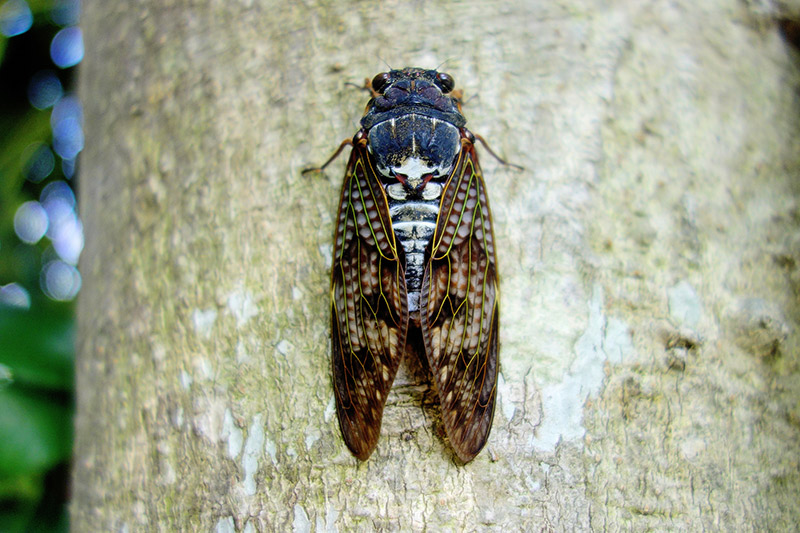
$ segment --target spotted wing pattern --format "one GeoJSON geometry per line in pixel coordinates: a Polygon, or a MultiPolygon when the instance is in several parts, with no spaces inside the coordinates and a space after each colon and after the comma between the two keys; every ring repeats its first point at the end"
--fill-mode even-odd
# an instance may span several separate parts
{"type": "Polygon", "coordinates": [[[385,193],[372,167],[365,139],[353,146],[344,181],[335,237],[331,291],[332,327],[332,366],[338,418],[345,442],[356,457],[364,461],[372,452],[378,440],[385,401],[404,352],[409,318],[404,271],[403,246],[398,246],[392,227],[385,193]]]}
{"type": "Polygon", "coordinates": [[[454,171],[445,186],[435,232],[428,249],[428,260],[422,286],[421,324],[426,354],[440,400],[444,425],[452,446],[461,460],[470,461],[485,445],[492,423],[496,395],[498,328],[498,287],[493,237],[488,200],[474,145],[465,136],[462,140],[462,149],[454,171]]]}

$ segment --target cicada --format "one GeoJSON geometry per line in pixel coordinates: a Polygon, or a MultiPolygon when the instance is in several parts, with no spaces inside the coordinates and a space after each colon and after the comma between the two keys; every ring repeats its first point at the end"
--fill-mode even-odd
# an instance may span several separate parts
{"type": "Polygon", "coordinates": [[[486,444],[495,410],[498,366],[498,282],[492,221],[487,193],[476,151],[476,140],[487,143],[466,129],[459,96],[452,76],[435,70],[407,68],[378,74],[366,85],[372,94],[356,136],[343,142],[335,154],[317,171],[325,168],[347,145],[352,147],[344,178],[334,238],[331,287],[332,373],[338,419],[346,445],[360,461],[369,458],[378,441],[385,402],[401,360],[414,342],[422,345],[439,400],[444,428],[456,455],[465,463],[473,459],[486,444]]]}

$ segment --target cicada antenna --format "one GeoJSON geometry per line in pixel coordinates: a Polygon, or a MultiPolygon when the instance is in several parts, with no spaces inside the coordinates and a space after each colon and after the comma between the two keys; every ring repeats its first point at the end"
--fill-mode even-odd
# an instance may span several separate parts
{"type": "Polygon", "coordinates": [[[436,66],[434,70],[439,71],[442,67],[444,65],[448,63],[453,58],[449,58],[447,59],[446,59],[436,66]]]}
{"type": "Polygon", "coordinates": [[[380,61],[384,63],[389,71],[393,70],[393,69],[389,63],[383,58],[379,55],[377,55],[378,59],[380,59],[380,61]]]}

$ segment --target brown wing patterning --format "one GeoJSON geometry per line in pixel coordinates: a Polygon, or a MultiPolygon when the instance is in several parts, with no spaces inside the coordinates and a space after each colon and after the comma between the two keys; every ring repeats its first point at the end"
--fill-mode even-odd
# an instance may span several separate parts
{"type": "Polygon", "coordinates": [[[369,456],[377,443],[385,401],[404,351],[408,324],[407,296],[403,268],[403,249],[396,244],[384,191],[371,166],[365,139],[353,146],[343,185],[335,238],[331,291],[332,329],[332,360],[334,387],[340,426],[346,443],[355,456],[363,460],[369,456]]]}
{"type": "Polygon", "coordinates": [[[421,310],[421,324],[426,353],[440,399],[444,426],[454,449],[461,460],[470,461],[484,446],[491,428],[496,394],[498,326],[498,293],[496,264],[490,213],[485,187],[471,135],[465,131],[462,135],[462,151],[443,193],[436,229],[428,250],[428,261],[423,280],[421,310]]]}

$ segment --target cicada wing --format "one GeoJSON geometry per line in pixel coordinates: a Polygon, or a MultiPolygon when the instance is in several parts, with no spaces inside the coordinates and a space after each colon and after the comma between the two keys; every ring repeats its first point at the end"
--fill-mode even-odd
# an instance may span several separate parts
{"type": "Polygon", "coordinates": [[[338,418],[345,442],[354,455],[362,460],[367,459],[375,447],[379,436],[384,404],[404,352],[408,325],[408,311],[402,246],[398,246],[393,232],[385,194],[370,162],[365,141],[354,145],[345,176],[335,237],[331,290],[332,342],[332,368],[338,418]]]}
{"type": "Polygon", "coordinates": [[[420,319],[426,354],[440,400],[445,430],[458,457],[465,462],[472,460],[486,443],[491,427],[495,405],[498,364],[498,284],[491,218],[486,190],[473,144],[464,137],[459,159],[445,186],[435,232],[428,249],[428,260],[423,280],[420,319]]]}

